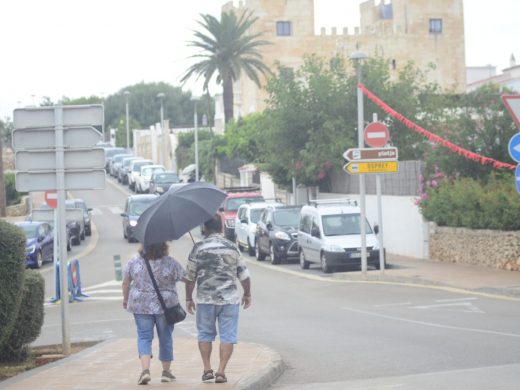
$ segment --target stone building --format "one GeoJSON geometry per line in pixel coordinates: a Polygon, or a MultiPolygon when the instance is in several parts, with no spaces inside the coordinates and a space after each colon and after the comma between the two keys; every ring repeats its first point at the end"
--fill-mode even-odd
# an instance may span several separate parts
{"type": "MultiPolygon", "coordinates": [[[[304,54],[315,54],[321,57],[329,58],[337,53],[348,57],[355,51],[360,50],[371,56],[381,56],[390,60],[391,73],[396,76],[408,61],[413,61],[422,70],[430,69],[427,77],[449,90],[464,92],[466,87],[463,0],[402,0],[382,1],[376,5],[375,0],[367,0],[360,5],[360,26],[351,32],[346,28],[339,32],[334,29],[327,35],[323,27],[320,34],[315,34],[314,7],[314,0],[243,0],[235,7],[232,1],[222,6],[225,11],[233,9],[237,12],[251,10],[258,19],[251,29],[250,34],[263,32],[262,38],[274,44],[262,47],[261,51],[265,63],[274,70],[277,61],[283,65],[295,69],[302,66],[304,54]]],[[[244,75],[234,84],[235,102],[234,113],[236,117],[265,109],[266,94],[244,75]]],[[[223,127],[223,110],[217,107],[216,123],[223,127]]]]}

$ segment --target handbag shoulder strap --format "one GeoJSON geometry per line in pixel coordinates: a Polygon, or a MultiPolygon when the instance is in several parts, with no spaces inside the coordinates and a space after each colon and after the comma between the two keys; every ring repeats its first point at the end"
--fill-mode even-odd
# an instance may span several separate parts
{"type": "Polygon", "coordinates": [[[151,266],[148,259],[143,258],[145,262],[148,271],[154,288],[155,290],[160,303],[163,309],[163,311],[166,311],[166,305],[158,287],[152,271],[151,266]]]}

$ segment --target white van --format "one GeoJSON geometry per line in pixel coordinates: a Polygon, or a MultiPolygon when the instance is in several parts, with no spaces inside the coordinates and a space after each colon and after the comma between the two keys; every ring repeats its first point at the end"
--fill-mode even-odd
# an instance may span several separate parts
{"type": "MultiPolygon", "coordinates": [[[[355,201],[344,200],[311,201],[309,205],[302,206],[298,234],[298,242],[300,250],[300,265],[302,269],[307,269],[311,263],[319,263],[326,274],[332,272],[336,266],[361,265],[361,251],[360,210],[355,201]]],[[[376,235],[378,228],[372,229],[369,223],[365,219],[366,229],[367,263],[379,269],[379,247],[376,235]]]]}

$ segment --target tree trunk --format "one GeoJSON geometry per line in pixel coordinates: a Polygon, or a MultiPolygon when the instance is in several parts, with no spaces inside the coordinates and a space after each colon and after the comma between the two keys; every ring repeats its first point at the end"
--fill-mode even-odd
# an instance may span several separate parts
{"type": "Polygon", "coordinates": [[[233,83],[231,78],[229,78],[224,80],[223,87],[223,93],[224,115],[226,125],[234,116],[234,104],[233,87],[233,83]]]}
{"type": "Polygon", "coordinates": [[[0,133],[0,217],[5,217],[6,215],[6,200],[5,183],[4,175],[3,152],[3,145],[2,136],[0,133]]]}

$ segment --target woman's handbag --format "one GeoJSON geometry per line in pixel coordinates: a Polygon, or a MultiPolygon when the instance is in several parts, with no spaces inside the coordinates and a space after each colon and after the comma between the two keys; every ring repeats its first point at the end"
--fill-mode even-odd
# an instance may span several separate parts
{"type": "Polygon", "coordinates": [[[172,307],[167,308],[156,282],[148,259],[144,259],[153,285],[157,295],[160,303],[163,309],[165,317],[167,322],[172,325],[179,322],[183,321],[186,317],[186,313],[182,306],[178,303],[172,307]]]}

